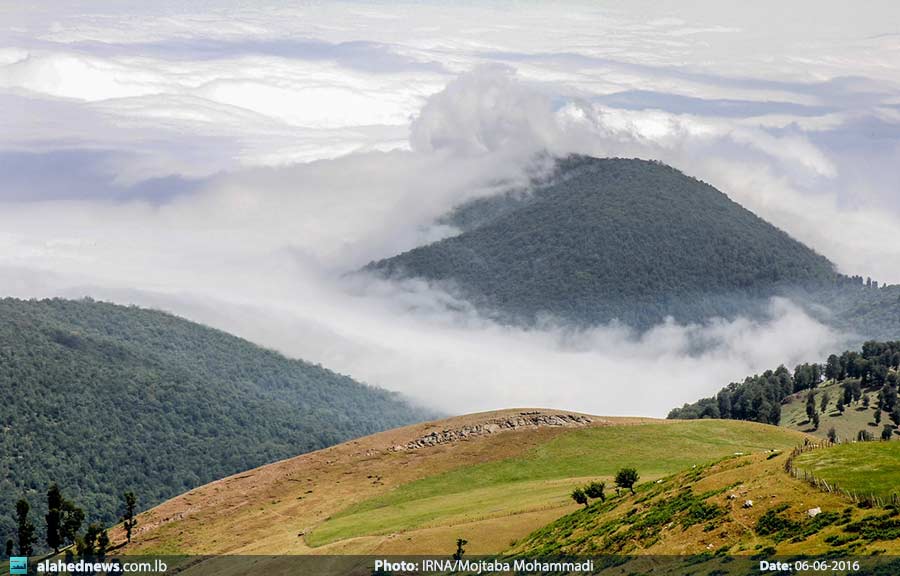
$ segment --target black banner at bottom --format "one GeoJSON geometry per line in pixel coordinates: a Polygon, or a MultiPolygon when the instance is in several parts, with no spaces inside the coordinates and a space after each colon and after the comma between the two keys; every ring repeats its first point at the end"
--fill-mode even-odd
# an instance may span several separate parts
{"type": "Polygon", "coordinates": [[[638,555],[630,556],[558,557],[499,557],[467,556],[460,558],[441,556],[247,556],[229,555],[207,556],[112,556],[101,559],[29,558],[14,557],[2,567],[12,576],[59,574],[99,576],[128,574],[202,576],[285,575],[308,576],[362,576],[517,575],[597,575],[620,576],[658,575],[689,576],[744,576],[766,574],[889,576],[900,576],[900,556],[839,556],[832,553],[819,556],[731,556],[725,555],[665,556],[638,555]]]}

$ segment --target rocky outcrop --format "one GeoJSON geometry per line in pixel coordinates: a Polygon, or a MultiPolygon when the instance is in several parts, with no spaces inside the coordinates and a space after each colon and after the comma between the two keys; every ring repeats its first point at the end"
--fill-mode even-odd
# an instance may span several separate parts
{"type": "Polygon", "coordinates": [[[415,439],[403,445],[397,445],[390,449],[396,451],[414,450],[467,439],[480,436],[525,428],[554,427],[577,427],[592,424],[592,419],[588,417],[574,414],[553,414],[541,412],[522,412],[513,416],[491,419],[483,423],[463,426],[459,428],[432,432],[428,434],[415,439]]]}

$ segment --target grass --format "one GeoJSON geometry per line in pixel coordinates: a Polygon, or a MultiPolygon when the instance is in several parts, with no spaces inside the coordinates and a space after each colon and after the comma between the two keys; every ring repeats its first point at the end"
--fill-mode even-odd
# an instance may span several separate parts
{"type": "Polygon", "coordinates": [[[592,478],[606,479],[608,484],[618,468],[628,465],[637,468],[644,482],[739,452],[758,452],[763,450],[792,448],[802,439],[799,435],[773,427],[738,421],[697,420],[673,423],[620,426],[574,430],[538,446],[518,457],[464,467],[402,485],[384,494],[356,504],[332,516],[306,536],[313,547],[364,535],[395,533],[431,525],[460,523],[489,517],[516,514],[542,507],[567,505],[572,487],[592,478]]]}
{"type": "Polygon", "coordinates": [[[796,468],[807,471],[831,484],[836,484],[841,488],[862,495],[871,495],[888,499],[892,493],[900,494],[900,442],[893,441],[889,442],[874,441],[839,445],[804,453],[795,458],[794,463],[796,468]]]}
{"type": "Polygon", "coordinates": [[[506,555],[527,557],[612,554],[648,554],[656,557],[674,555],[734,555],[766,557],[776,555],[835,555],[897,554],[900,550],[900,511],[862,509],[840,494],[823,492],[785,473],[781,459],[755,455],[725,458],[707,466],[701,466],[639,487],[636,496],[623,494],[566,515],[524,537],[506,551],[506,555]],[[810,516],[808,510],[820,508],[818,515],[810,516]],[[753,502],[752,506],[743,505],[748,500],[753,502]]]}
{"type": "Polygon", "coordinates": [[[877,402],[877,391],[863,391],[863,395],[870,398],[870,408],[865,408],[861,402],[848,404],[842,414],[836,408],[837,399],[844,394],[840,384],[830,381],[814,389],[816,407],[818,411],[823,395],[827,393],[830,399],[825,411],[820,413],[820,424],[818,430],[814,430],[806,415],[806,401],[809,391],[803,391],[793,396],[782,407],[781,426],[808,433],[823,438],[827,437],[829,429],[833,427],[840,440],[854,440],[860,430],[866,430],[877,438],[880,436],[883,424],[890,422],[887,412],[882,413],[882,425],[874,425],[875,406],[877,402]]]}

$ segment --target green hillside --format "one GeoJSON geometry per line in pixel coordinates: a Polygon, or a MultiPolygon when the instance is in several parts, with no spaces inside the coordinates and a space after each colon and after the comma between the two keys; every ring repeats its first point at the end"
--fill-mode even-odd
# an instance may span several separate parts
{"type": "MultiPolygon", "coordinates": [[[[862,497],[873,496],[890,502],[892,498],[900,498],[900,442],[859,442],[841,444],[822,449],[814,450],[798,455],[794,460],[794,468],[804,471],[837,487],[862,497]]],[[[898,524],[898,536],[900,536],[900,524],[898,524]]]]}
{"type": "Polygon", "coordinates": [[[569,497],[573,484],[584,478],[603,478],[609,486],[618,467],[629,466],[639,468],[645,479],[652,480],[692,466],[706,463],[737,452],[759,452],[771,449],[790,449],[802,441],[802,435],[756,424],[721,421],[697,421],[673,424],[667,423],[598,427],[568,432],[517,457],[466,466],[402,485],[384,494],[353,505],[334,515],[313,530],[307,539],[310,545],[318,546],[361,536],[404,532],[425,526],[463,524],[470,520],[490,515],[506,516],[548,507],[564,507],[571,504],[569,497]]]}
{"type": "MultiPolygon", "coordinates": [[[[639,484],[635,495],[625,492],[611,496],[604,502],[598,500],[537,530],[513,546],[507,553],[513,556],[552,556],[612,554],[630,554],[658,556],[693,555],[691,573],[730,573],[727,566],[715,566],[718,561],[730,562],[730,555],[755,556],[762,560],[777,556],[841,557],[874,554],[896,555],[900,550],[900,523],[896,510],[861,507],[844,495],[821,490],[788,474],[784,469],[786,453],[773,453],[731,456],[712,464],[695,467],[657,481],[639,484]]],[[[855,471],[844,466],[863,459],[851,458],[833,471],[860,479],[872,471],[855,471]]],[[[632,562],[623,566],[622,574],[641,573],[632,562]]],[[[884,473],[871,475],[883,481],[895,480],[896,474],[884,473]]],[[[851,453],[861,446],[853,444],[846,447],[844,453],[851,453]]],[[[807,454],[829,453],[831,449],[819,449],[807,454]]]]}
{"type": "Polygon", "coordinates": [[[462,234],[368,265],[366,269],[390,276],[414,276],[449,285],[486,311],[507,319],[531,321],[544,312],[585,325],[617,319],[633,326],[648,326],[670,315],[682,322],[752,310],[778,291],[797,286],[832,286],[843,282],[829,261],[729,199],[715,188],[660,163],[640,160],[572,157],[559,161],[555,175],[528,195],[512,193],[457,208],[446,220],[464,230],[462,234]]]}
{"type": "Polygon", "coordinates": [[[42,531],[44,496],[50,483],[59,483],[65,496],[84,508],[89,520],[116,521],[121,511],[121,493],[133,489],[142,509],[219,477],[370,433],[422,420],[426,415],[393,394],[358,382],[307,362],[292,360],[233,336],[161,312],[89,301],[2,299],[0,303],[0,537],[12,536],[14,502],[25,495],[33,507],[33,520],[42,531]]]}
{"type": "Polygon", "coordinates": [[[716,395],[673,409],[667,416],[671,419],[723,418],[754,421],[785,426],[840,441],[863,439],[900,438],[900,401],[897,394],[900,386],[900,341],[879,342],[869,341],[858,351],[847,350],[840,355],[833,354],[823,363],[807,363],[796,366],[792,372],[783,366],[734,382],[723,388],[716,395]]]}

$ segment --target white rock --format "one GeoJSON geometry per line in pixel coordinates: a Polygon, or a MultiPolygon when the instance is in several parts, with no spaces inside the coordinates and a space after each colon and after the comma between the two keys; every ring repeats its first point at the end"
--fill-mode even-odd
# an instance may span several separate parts
{"type": "Polygon", "coordinates": [[[753,506],[753,501],[751,500],[746,500],[743,505],[743,508],[752,508],[753,506]]]}
{"type": "Polygon", "coordinates": [[[807,511],[807,515],[811,518],[815,517],[822,512],[821,508],[820,507],[817,507],[810,509],[807,511]]]}

